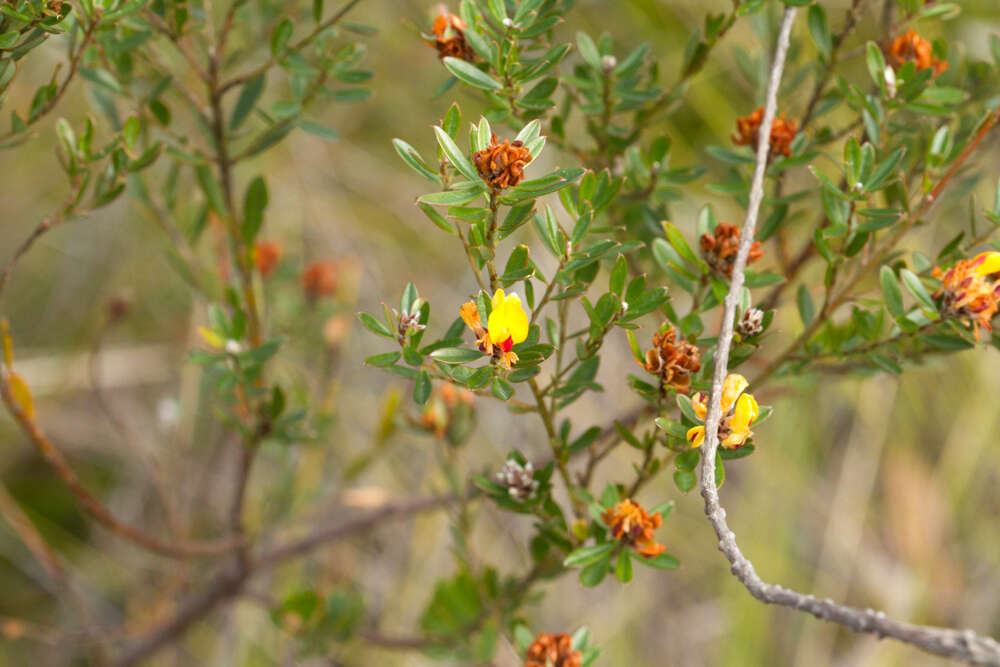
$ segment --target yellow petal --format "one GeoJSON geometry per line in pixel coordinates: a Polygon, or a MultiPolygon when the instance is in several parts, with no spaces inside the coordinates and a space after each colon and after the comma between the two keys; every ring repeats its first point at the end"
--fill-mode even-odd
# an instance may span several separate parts
{"type": "Polygon", "coordinates": [[[508,312],[508,326],[510,334],[515,344],[520,343],[527,339],[529,328],[529,320],[527,314],[520,304],[520,300],[516,294],[512,294],[508,302],[507,308],[508,312]]]}
{"type": "Polygon", "coordinates": [[[32,396],[24,380],[16,372],[10,372],[7,381],[11,396],[13,401],[29,420],[34,419],[35,411],[32,396]]]}
{"type": "Polygon", "coordinates": [[[724,382],[721,404],[722,414],[727,414],[732,408],[737,399],[749,383],[743,375],[733,373],[727,376],[724,382]]]}
{"type": "Polygon", "coordinates": [[[225,342],[217,333],[210,329],[203,326],[198,327],[198,331],[202,338],[209,346],[218,349],[225,347],[225,342]]]}
{"type": "Polygon", "coordinates": [[[705,426],[695,426],[688,430],[686,435],[688,442],[690,442],[692,448],[700,447],[705,438],[705,426]]]}
{"type": "Polygon", "coordinates": [[[701,421],[705,421],[707,414],[707,396],[702,392],[697,392],[692,398],[692,406],[696,415],[701,421]]]}
{"type": "Polygon", "coordinates": [[[505,294],[503,290],[498,288],[495,292],[492,298],[492,310],[496,310],[501,307],[504,303],[506,299],[505,294]]]}
{"type": "Polygon", "coordinates": [[[499,344],[511,339],[514,344],[524,341],[527,337],[529,326],[529,321],[526,313],[521,305],[518,294],[504,295],[503,291],[498,289],[492,299],[493,309],[488,319],[487,327],[489,331],[491,341],[495,344],[499,344]]]}
{"type": "Polygon", "coordinates": [[[981,276],[987,275],[1000,272],[1000,252],[991,252],[983,252],[976,256],[973,261],[976,262],[982,261],[976,268],[976,272],[981,276]]]}
{"type": "Polygon", "coordinates": [[[759,407],[754,397],[749,394],[742,394],[737,401],[734,413],[729,422],[730,427],[733,432],[748,432],[750,426],[759,414],[759,407]]]}
{"type": "Polygon", "coordinates": [[[8,368],[12,366],[13,362],[13,348],[9,330],[9,325],[6,319],[0,320],[0,338],[2,338],[2,342],[4,358],[4,362],[8,368]]]}

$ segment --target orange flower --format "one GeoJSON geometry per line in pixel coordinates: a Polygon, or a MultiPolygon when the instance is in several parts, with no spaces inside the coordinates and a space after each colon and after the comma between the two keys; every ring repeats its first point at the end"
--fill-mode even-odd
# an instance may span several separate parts
{"type": "Polygon", "coordinates": [[[957,318],[966,323],[972,322],[976,340],[979,341],[979,326],[992,331],[991,319],[997,313],[1000,300],[1000,252],[984,252],[971,259],[959,260],[954,267],[945,272],[936,266],[933,271],[934,277],[941,278],[941,286],[933,296],[941,301],[941,311],[944,316],[957,318]]]}
{"type": "Polygon", "coordinates": [[[572,649],[572,638],[566,633],[555,634],[541,633],[528,648],[525,655],[525,667],[582,667],[582,653],[572,649]]]}
{"type": "Polygon", "coordinates": [[[491,138],[491,143],[486,149],[476,152],[472,159],[481,177],[495,190],[499,190],[517,185],[523,179],[525,166],[533,160],[528,148],[520,141],[511,142],[505,139],[501,145],[494,133],[491,138]]]}
{"type": "Polygon", "coordinates": [[[308,300],[312,303],[322,297],[330,296],[336,291],[337,285],[336,268],[332,262],[326,261],[314,261],[307,265],[301,274],[301,284],[308,300]]]}
{"type": "Polygon", "coordinates": [[[252,253],[253,261],[257,270],[264,279],[268,278],[275,268],[283,255],[283,248],[277,241],[261,240],[255,243],[252,253]]]}
{"type": "MultiPolygon", "coordinates": [[[[719,223],[716,227],[713,234],[704,234],[699,241],[706,261],[712,269],[725,276],[731,277],[740,241],[740,230],[737,226],[727,223],[719,223]]],[[[751,246],[747,261],[747,265],[763,257],[763,252],[760,248],[760,242],[755,241],[751,246]]]]}
{"type": "MultiPolygon", "coordinates": [[[[797,133],[797,125],[795,121],[786,119],[783,113],[773,120],[770,137],[770,148],[773,153],[789,156],[791,152],[790,145],[797,133]]],[[[749,115],[737,119],[737,134],[732,137],[733,142],[738,145],[749,145],[756,148],[758,140],[759,129],[763,119],[764,107],[761,107],[749,115]]]]}
{"type": "Polygon", "coordinates": [[[667,330],[653,335],[653,348],[646,351],[645,362],[639,362],[642,367],[650,373],[660,376],[662,387],[672,387],[683,393],[687,393],[691,380],[690,375],[700,370],[700,351],[698,347],[684,340],[676,343],[676,329],[671,325],[667,330]]]}
{"type": "Polygon", "coordinates": [[[938,75],[948,68],[948,62],[939,59],[933,55],[932,45],[911,28],[904,34],[896,38],[886,51],[890,65],[897,69],[907,62],[914,62],[918,70],[930,68],[934,70],[934,76],[938,75]]]}
{"type": "Polygon", "coordinates": [[[664,545],[656,543],[653,536],[654,531],[663,523],[660,513],[649,515],[646,510],[636,503],[628,499],[617,503],[613,509],[606,510],[601,516],[602,520],[611,528],[614,537],[643,557],[652,557],[662,553],[665,549],[664,545]]]}
{"type": "Polygon", "coordinates": [[[470,62],[474,62],[475,54],[465,39],[464,32],[467,26],[458,16],[443,11],[435,18],[432,28],[434,43],[427,42],[429,46],[436,48],[440,59],[447,57],[454,57],[470,62]]]}

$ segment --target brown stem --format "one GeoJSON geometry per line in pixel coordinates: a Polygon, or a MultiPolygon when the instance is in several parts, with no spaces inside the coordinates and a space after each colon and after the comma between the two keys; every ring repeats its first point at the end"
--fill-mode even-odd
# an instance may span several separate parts
{"type": "Polygon", "coordinates": [[[88,491],[61,453],[44,434],[33,418],[27,415],[13,395],[8,372],[4,371],[0,373],[0,396],[23,431],[36,446],[59,477],[89,514],[111,532],[148,550],[167,557],[180,559],[198,556],[215,555],[228,552],[239,546],[241,541],[230,538],[209,542],[191,542],[185,541],[165,542],[119,520],[98,500],[88,491]]]}

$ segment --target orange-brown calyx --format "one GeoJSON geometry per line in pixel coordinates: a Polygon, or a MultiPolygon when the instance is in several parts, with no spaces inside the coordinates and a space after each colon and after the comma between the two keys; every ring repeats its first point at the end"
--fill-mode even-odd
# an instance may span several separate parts
{"type": "MultiPolygon", "coordinates": [[[[794,120],[790,120],[782,113],[775,117],[772,124],[769,142],[772,153],[788,156],[791,154],[791,144],[797,133],[797,125],[794,120]]],[[[732,136],[732,141],[738,145],[749,145],[755,148],[758,141],[759,129],[763,121],[764,107],[760,107],[752,113],[737,119],[737,133],[732,136]]]]}
{"type": "MultiPolygon", "coordinates": [[[[739,246],[741,232],[739,227],[728,223],[719,223],[712,234],[704,234],[700,239],[700,244],[704,258],[711,268],[718,273],[727,277],[732,277],[732,272],[739,246]]],[[[760,242],[754,240],[747,258],[747,264],[757,261],[763,256],[760,242]]]]}
{"type": "Polygon", "coordinates": [[[490,145],[484,149],[475,153],[472,159],[482,179],[495,190],[500,190],[518,185],[524,177],[524,167],[533,160],[530,151],[520,140],[512,142],[506,139],[501,144],[493,133],[490,145]]]}
{"type": "Polygon", "coordinates": [[[937,58],[933,53],[933,48],[930,42],[919,35],[914,29],[910,28],[904,34],[899,36],[885,49],[889,64],[896,70],[907,62],[913,62],[918,70],[930,68],[934,70],[934,77],[948,69],[948,62],[937,58]]]}

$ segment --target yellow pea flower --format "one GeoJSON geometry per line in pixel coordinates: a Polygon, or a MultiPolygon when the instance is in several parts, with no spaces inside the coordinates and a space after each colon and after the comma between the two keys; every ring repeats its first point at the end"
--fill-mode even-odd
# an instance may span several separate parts
{"type": "Polygon", "coordinates": [[[483,329],[479,313],[473,301],[463,305],[460,311],[461,317],[477,337],[477,344],[482,351],[499,359],[508,370],[518,359],[517,355],[511,351],[513,346],[526,340],[528,334],[530,322],[517,294],[506,295],[502,289],[497,289],[491,301],[492,309],[487,321],[487,326],[483,329]]]}
{"type": "MultiPolygon", "coordinates": [[[[759,414],[759,407],[755,399],[751,394],[743,393],[750,383],[741,374],[729,374],[724,382],[721,402],[722,416],[719,427],[719,441],[721,446],[733,449],[741,447],[752,434],[750,427],[759,414]]],[[[692,406],[697,417],[704,422],[707,416],[708,404],[707,395],[698,391],[692,399],[692,406]]],[[[693,448],[700,447],[705,440],[705,425],[699,425],[688,430],[687,439],[693,448]]]]}

